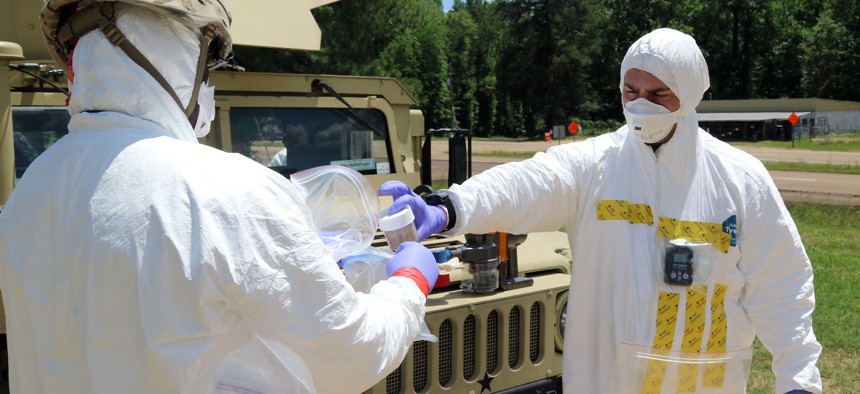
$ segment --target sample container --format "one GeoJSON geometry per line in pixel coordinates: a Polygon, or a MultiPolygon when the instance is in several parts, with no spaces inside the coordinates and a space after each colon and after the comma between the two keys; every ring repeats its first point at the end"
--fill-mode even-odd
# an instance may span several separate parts
{"type": "Polygon", "coordinates": [[[408,204],[405,208],[395,213],[384,216],[379,219],[379,227],[384,233],[387,243],[392,250],[396,250],[401,243],[409,241],[418,241],[417,231],[414,224],[414,214],[408,204]]]}

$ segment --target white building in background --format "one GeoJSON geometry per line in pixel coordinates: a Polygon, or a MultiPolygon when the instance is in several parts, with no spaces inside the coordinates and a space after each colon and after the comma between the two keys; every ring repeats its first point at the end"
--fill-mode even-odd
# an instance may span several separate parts
{"type": "Polygon", "coordinates": [[[833,133],[860,132],[860,102],[810,98],[808,99],[767,99],[745,100],[703,100],[697,108],[700,127],[708,131],[713,135],[725,140],[744,140],[755,141],[765,139],[788,140],[793,135],[799,137],[812,135],[817,136],[833,133]],[[793,112],[800,118],[793,127],[788,118],[793,112]]]}

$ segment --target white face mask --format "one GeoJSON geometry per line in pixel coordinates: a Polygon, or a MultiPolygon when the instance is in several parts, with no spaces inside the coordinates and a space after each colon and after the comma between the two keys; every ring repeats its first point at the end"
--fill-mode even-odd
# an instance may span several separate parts
{"type": "Polygon", "coordinates": [[[194,131],[197,138],[202,138],[209,134],[211,123],[215,117],[214,87],[210,87],[206,82],[203,82],[198,93],[198,101],[199,109],[196,123],[194,127],[194,131]]]}
{"type": "Polygon", "coordinates": [[[643,98],[640,98],[629,102],[624,107],[624,114],[627,122],[628,128],[639,140],[645,143],[656,143],[666,138],[679,119],[679,111],[671,112],[666,108],[660,105],[643,98]]]}

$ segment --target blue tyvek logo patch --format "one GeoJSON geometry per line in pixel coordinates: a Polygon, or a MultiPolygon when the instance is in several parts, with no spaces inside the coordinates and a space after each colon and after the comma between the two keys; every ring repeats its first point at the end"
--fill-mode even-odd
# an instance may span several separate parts
{"type": "Polygon", "coordinates": [[[731,236],[731,240],[730,244],[733,248],[737,246],[737,234],[736,215],[732,215],[722,223],[723,232],[728,234],[731,236]]]}

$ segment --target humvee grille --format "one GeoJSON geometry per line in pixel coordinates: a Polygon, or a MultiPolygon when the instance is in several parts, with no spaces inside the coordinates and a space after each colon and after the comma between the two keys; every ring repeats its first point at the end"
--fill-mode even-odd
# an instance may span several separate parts
{"type": "Polygon", "coordinates": [[[540,354],[541,332],[542,323],[541,320],[541,307],[539,303],[535,302],[531,306],[529,325],[530,323],[529,334],[529,358],[532,363],[536,362],[540,354]]]}
{"type": "MultiPolygon", "coordinates": [[[[551,290],[519,295],[514,298],[500,299],[493,303],[476,303],[429,313],[424,317],[430,332],[438,338],[436,342],[416,341],[400,366],[382,382],[367,390],[363,394],[414,394],[487,392],[485,385],[490,384],[492,392],[505,390],[561,375],[561,353],[556,348],[556,313],[561,292],[551,290]]],[[[481,297],[473,297],[477,301],[483,301],[481,297]]]]}
{"type": "Polygon", "coordinates": [[[439,381],[444,385],[448,385],[451,383],[452,373],[452,355],[453,349],[452,326],[451,321],[446,319],[439,328],[439,366],[438,364],[439,381]]]}
{"type": "Polygon", "coordinates": [[[515,306],[511,309],[508,323],[509,327],[508,344],[509,342],[508,355],[509,367],[513,369],[517,366],[520,360],[520,311],[519,306],[515,306]]]}
{"type": "Polygon", "coordinates": [[[397,393],[401,392],[402,381],[401,376],[400,370],[398,369],[389,374],[386,379],[386,393],[397,393]]]}
{"type": "MultiPolygon", "coordinates": [[[[428,360],[428,354],[427,349],[428,345],[428,341],[416,341],[413,345],[412,349],[413,353],[414,372],[413,377],[413,390],[416,392],[420,392],[425,389],[428,382],[427,370],[428,360]]],[[[399,376],[399,369],[397,371],[399,376]]]]}
{"type": "Polygon", "coordinates": [[[498,351],[499,347],[498,340],[498,335],[499,325],[498,327],[499,315],[494,309],[488,316],[487,323],[487,371],[495,371],[498,366],[498,351]]]}
{"type": "Polygon", "coordinates": [[[476,344],[475,340],[476,336],[476,327],[474,315],[469,315],[465,321],[463,331],[463,378],[467,380],[473,379],[475,375],[476,352],[476,344]]]}
{"type": "Polygon", "coordinates": [[[400,377],[400,369],[398,368],[393,372],[389,374],[387,378],[385,378],[385,393],[399,393],[402,386],[402,380],[400,377]]]}

